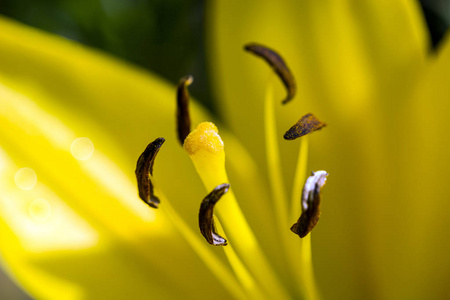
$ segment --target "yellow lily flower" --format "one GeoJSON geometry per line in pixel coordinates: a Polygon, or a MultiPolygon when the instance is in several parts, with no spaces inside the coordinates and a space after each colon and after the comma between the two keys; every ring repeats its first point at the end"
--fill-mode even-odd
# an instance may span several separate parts
{"type": "MultiPolygon", "coordinates": [[[[304,180],[294,174],[298,153],[298,143],[281,141],[282,134],[305,113],[313,111],[330,126],[311,138],[309,166],[302,164],[299,169],[316,170],[326,168],[333,177],[327,188],[320,225],[313,232],[313,255],[318,287],[323,298],[438,299],[444,297],[450,261],[447,257],[445,182],[447,132],[445,127],[448,87],[445,80],[450,62],[450,44],[444,44],[436,58],[427,53],[428,43],[422,19],[413,1],[280,1],[260,1],[257,6],[231,0],[209,3],[211,59],[222,116],[234,135],[216,121],[225,145],[229,182],[258,243],[256,248],[247,240],[233,239],[226,214],[220,215],[220,209],[230,198],[222,200],[217,204],[225,235],[229,234],[230,245],[222,249],[208,245],[196,231],[199,203],[207,193],[189,157],[178,145],[175,129],[175,88],[156,77],[65,40],[48,35],[5,19],[0,19],[0,189],[0,258],[7,272],[34,297],[41,299],[139,299],[284,298],[317,297],[312,271],[304,264],[308,242],[302,242],[286,228],[287,236],[278,230],[280,222],[291,225],[296,219],[280,220],[278,199],[297,193],[304,180]],[[268,67],[242,51],[242,46],[251,41],[261,42],[280,51],[294,74],[298,85],[298,96],[285,106],[275,106],[274,114],[263,112],[264,100],[283,99],[285,93],[268,67]],[[147,144],[161,135],[166,141],[156,160],[153,179],[162,205],[153,211],[138,199],[134,174],[137,159],[147,144]],[[277,132],[281,161],[277,166],[284,171],[274,178],[267,153],[274,149],[266,145],[269,130],[277,132]],[[286,186],[274,193],[274,180],[286,186]]],[[[214,119],[194,102],[191,108],[193,124],[214,119]]],[[[302,140],[301,160],[306,161],[307,140],[302,140]]]]}

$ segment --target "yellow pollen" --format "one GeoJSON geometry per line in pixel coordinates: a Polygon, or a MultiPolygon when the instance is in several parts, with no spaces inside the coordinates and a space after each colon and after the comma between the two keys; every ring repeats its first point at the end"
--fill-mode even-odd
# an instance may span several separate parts
{"type": "Polygon", "coordinates": [[[190,155],[194,155],[201,150],[205,150],[211,153],[216,154],[223,151],[224,145],[222,140],[218,134],[218,129],[213,123],[209,122],[203,122],[198,125],[195,130],[190,133],[186,138],[184,142],[184,148],[188,153],[190,155]]]}
{"type": "Polygon", "coordinates": [[[225,169],[225,159],[224,144],[220,136],[219,136],[217,127],[212,122],[203,122],[198,125],[196,129],[191,132],[186,138],[184,142],[184,148],[187,152],[192,160],[197,171],[206,187],[207,191],[214,189],[217,185],[228,182],[225,169]]]}

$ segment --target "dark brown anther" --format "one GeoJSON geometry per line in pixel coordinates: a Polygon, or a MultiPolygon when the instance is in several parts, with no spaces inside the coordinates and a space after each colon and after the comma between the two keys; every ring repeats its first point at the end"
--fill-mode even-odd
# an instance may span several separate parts
{"type": "Polygon", "coordinates": [[[191,131],[191,124],[189,112],[189,93],[187,87],[192,84],[193,78],[190,74],[180,79],[177,90],[177,126],[178,138],[182,146],[185,139],[191,131]]]}
{"type": "Polygon", "coordinates": [[[229,184],[222,184],[216,187],[215,187],[213,191],[204,198],[201,204],[199,214],[199,224],[200,230],[202,234],[205,238],[209,244],[217,246],[227,246],[227,240],[216,233],[216,229],[214,223],[213,214],[213,210],[215,205],[222,196],[227,193],[230,186],[229,184]]]}
{"type": "Polygon", "coordinates": [[[158,138],[147,146],[145,150],[140,156],[138,160],[135,172],[137,179],[138,186],[139,196],[143,201],[153,208],[158,208],[160,201],[154,194],[154,189],[153,184],[151,180],[151,176],[153,175],[153,167],[156,156],[165,140],[164,138],[158,138]]]}
{"type": "Polygon", "coordinates": [[[326,126],[326,123],[324,123],[318,120],[315,116],[310,113],[305,115],[294,125],[284,134],[284,139],[288,140],[292,140],[297,139],[297,138],[308,134],[312,132],[320,129],[326,126]]]}
{"type": "Polygon", "coordinates": [[[292,224],[291,231],[298,235],[302,238],[306,236],[316,225],[319,219],[320,215],[321,190],[325,183],[328,175],[327,171],[318,171],[316,172],[312,172],[312,174],[307,180],[303,188],[302,195],[301,203],[302,207],[302,213],[296,224],[292,224]]]}
{"type": "Polygon", "coordinates": [[[245,50],[263,58],[274,70],[278,74],[280,78],[283,82],[287,90],[287,97],[281,103],[285,104],[294,98],[296,91],[296,83],[294,78],[291,72],[282,58],[278,53],[271,49],[259,44],[251,43],[244,46],[245,50]]]}

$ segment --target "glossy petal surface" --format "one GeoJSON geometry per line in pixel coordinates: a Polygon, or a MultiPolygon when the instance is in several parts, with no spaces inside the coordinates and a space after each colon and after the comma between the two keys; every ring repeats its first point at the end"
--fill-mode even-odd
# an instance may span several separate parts
{"type": "MultiPolygon", "coordinates": [[[[179,299],[180,294],[189,299],[208,298],[211,293],[219,293],[226,297],[227,293],[170,222],[164,205],[157,211],[152,210],[139,200],[134,173],[137,158],[148,142],[159,136],[165,136],[169,140],[157,159],[154,173],[158,191],[164,194],[178,210],[188,224],[195,228],[198,204],[204,195],[203,189],[187,156],[177,143],[175,132],[175,88],[154,76],[63,39],[50,36],[1,18],[0,49],[0,139],[1,196],[0,201],[0,253],[6,269],[34,296],[45,299],[95,299],[148,298],[179,299]],[[24,167],[34,170],[35,177],[27,181],[27,173],[15,175],[24,167]]],[[[211,119],[193,103],[193,119],[198,120],[211,119]]]]}

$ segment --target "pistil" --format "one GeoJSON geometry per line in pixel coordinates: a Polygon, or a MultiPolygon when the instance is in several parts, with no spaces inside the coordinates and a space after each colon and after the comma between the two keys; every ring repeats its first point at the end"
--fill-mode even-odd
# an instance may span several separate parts
{"type": "MultiPolygon", "coordinates": [[[[222,198],[220,204],[217,208],[221,223],[223,225],[230,244],[235,248],[239,257],[243,259],[254,277],[255,277],[268,296],[273,299],[288,299],[289,297],[266,258],[256,238],[240,208],[231,188],[222,198]]],[[[229,182],[225,168],[225,159],[224,144],[218,133],[217,127],[212,123],[205,122],[198,125],[196,129],[190,133],[185,140],[184,147],[193,162],[196,169],[204,185],[208,192],[212,190],[218,185],[229,182]]]]}

